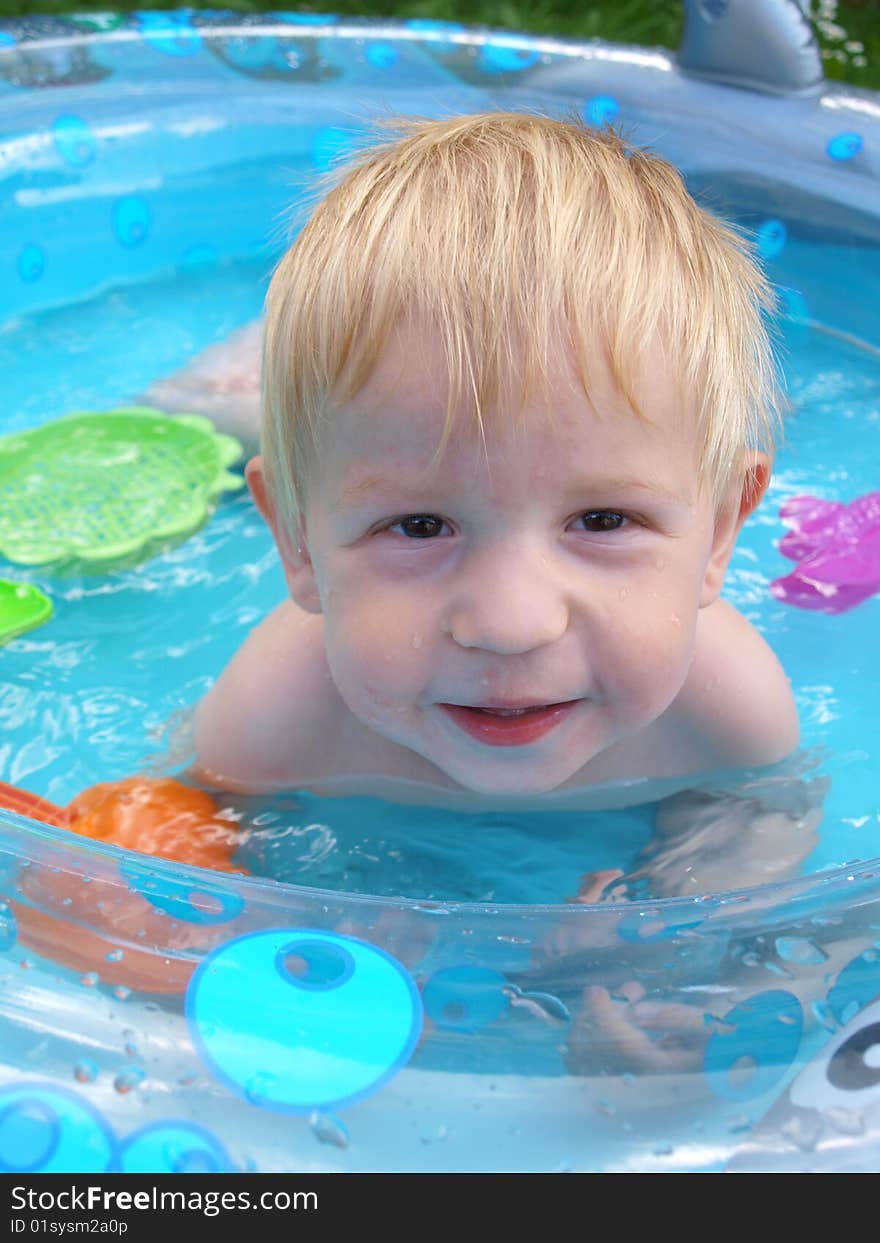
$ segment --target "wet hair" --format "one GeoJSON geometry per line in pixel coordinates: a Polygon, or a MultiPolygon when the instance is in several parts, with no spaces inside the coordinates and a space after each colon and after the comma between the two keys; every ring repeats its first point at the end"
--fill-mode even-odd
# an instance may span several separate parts
{"type": "Polygon", "coordinates": [[[497,112],[440,119],[395,118],[382,124],[378,139],[330,175],[333,181],[275,270],[267,298],[263,369],[262,444],[269,490],[279,516],[294,529],[321,429],[335,407],[349,401],[364,387],[390,337],[402,325],[429,325],[448,365],[449,391],[444,444],[457,418],[470,416],[480,431],[511,393],[527,397],[548,384],[554,351],[563,343],[587,397],[598,335],[616,383],[636,413],[650,420],[650,408],[640,409],[635,394],[645,344],[659,340],[679,390],[696,414],[701,475],[720,499],[747,447],[772,451],[780,404],[777,366],[767,324],[775,300],[746,235],[695,203],[676,168],[609,129],[593,130],[575,118],[560,120],[532,112],[497,112]]]}

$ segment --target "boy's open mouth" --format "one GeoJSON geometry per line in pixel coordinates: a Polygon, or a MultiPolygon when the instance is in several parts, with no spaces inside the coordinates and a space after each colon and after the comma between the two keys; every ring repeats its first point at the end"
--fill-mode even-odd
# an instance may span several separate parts
{"type": "Polygon", "coordinates": [[[517,707],[483,706],[470,706],[450,704],[439,704],[457,725],[477,741],[496,746],[508,746],[525,745],[539,739],[563,721],[580,701],[573,701],[517,707]]]}

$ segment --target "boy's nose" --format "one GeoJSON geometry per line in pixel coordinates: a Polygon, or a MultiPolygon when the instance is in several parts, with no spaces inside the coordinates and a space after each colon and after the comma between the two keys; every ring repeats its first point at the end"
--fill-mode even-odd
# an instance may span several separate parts
{"type": "Polygon", "coordinates": [[[539,558],[522,558],[513,565],[509,559],[498,558],[491,570],[484,563],[473,567],[447,614],[446,629],[458,645],[467,648],[479,648],[502,654],[520,654],[554,643],[566,632],[569,622],[569,607],[564,591],[539,558]]]}

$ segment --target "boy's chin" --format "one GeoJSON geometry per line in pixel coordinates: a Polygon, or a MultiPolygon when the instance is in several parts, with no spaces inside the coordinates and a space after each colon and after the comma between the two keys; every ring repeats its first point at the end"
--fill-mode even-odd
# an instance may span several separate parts
{"type": "Polygon", "coordinates": [[[558,772],[542,771],[537,769],[530,771],[528,765],[520,764],[507,767],[501,766],[489,766],[483,771],[469,765],[459,768],[453,765],[443,768],[447,776],[465,791],[487,798],[496,797],[513,797],[522,798],[537,797],[557,791],[573,776],[577,769],[558,772]]]}

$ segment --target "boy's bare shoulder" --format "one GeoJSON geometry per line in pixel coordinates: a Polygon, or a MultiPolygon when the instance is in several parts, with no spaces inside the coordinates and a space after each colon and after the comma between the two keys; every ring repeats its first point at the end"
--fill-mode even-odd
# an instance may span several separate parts
{"type": "Polygon", "coordinates": [[[687,680],[674,706],[676,720],[705,754],[706,767],[723,767],[764,765],[776,762],[796,749],[799,739],[799,723],[791,685],[777,657],[758,631],[728,602],[720,598],[699,614],[695,655],[687,680]]]}
{"type": "Polygon", "coordinates": [[[288,599],[254,629],[195,711],[196,776],[208,782],[242,792],[292,788],[325,764],[328,741],[334,737],[340,701],[325,659],[322,617],[308,614],[288,599]]]}

